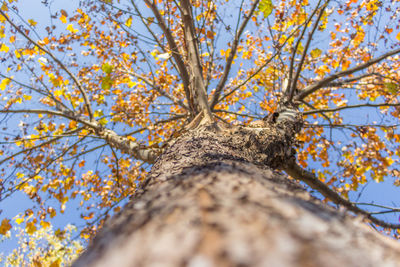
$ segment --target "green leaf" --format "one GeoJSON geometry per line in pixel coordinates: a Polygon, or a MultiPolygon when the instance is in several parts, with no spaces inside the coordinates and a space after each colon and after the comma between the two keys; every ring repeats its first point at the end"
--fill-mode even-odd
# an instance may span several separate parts
{"type": "Polygon", "coordinates": [[[104,77],[103,76],[102,81],[101,88],[104,90],[109,90],[112,86],[113,82],[110,76],[108,75],[104,77]]]}
{"type": "Polygon", "coordinates": [[[272,13],[273,8],[272,1],[270,0],[261,0],[259,4],[259,12],[260,10],[263,14],[265,19],[266,18],[272,13]]]}
{"type": "Polygon", "coordinates": [[[113,68],[113,66],[107,63],[103,64],[102,67],[103,72],[107,73],[105,74],[110,74],[112,72],[113,68]]]}
{"type": "Polygon", "coordinates": [[[397,84],[393,82],[388,82],[384,84],[386,85],[385,86],[387,90],[387,91],[393,94],[397,93],[399,89],[397,84]]]}

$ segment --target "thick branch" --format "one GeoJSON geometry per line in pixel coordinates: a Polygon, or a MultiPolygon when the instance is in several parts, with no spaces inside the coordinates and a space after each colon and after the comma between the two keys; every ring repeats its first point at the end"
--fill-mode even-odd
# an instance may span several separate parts
{"type": "Polygon", "coordinates": [[[314,174],[301,168],[294,160],[290,160],[284,168],[285,172],[289,175],[296,179],[304,182],[312,188],[316,190],[337,205],[341,205],[345,207],[350,211],[354,212],[355,214],[359,214],[364,216],[373,223],[382,227],[387,228],[396,229],[400,229],[400,224],[394,224],[385,222],[371,215],[371,213],[359,208],[349,201],[340,196],[340,195],[331,189],[324,183],[319,180],[314,174]]]}
{"type": "Polygon", "coordinates": [[[353,77],[345,80],[334,82],[327,84],[326,87],[339,87],[344,85],[347,84],[358,81],[362,79],[370,76],[379,75],[378,73],[365,73],[367,74],[362,74],[358,76],[353,77]]]}
{"type": "Polygon", "coordinates": [[[233,60],[236,54],[240,38],[250,19],[254,13],[257,7],[260,0],[256,0],[253,4],[249,13],[245,18],[237,32],[233,41],[232,47],[225,66],[224,71],[218,85],[217,85],[210,104],[211,109],[213,109],[218,102],[219,98],[224,86],[228,78],[233,60]]]}
{"type": "MultiPolygon", "coordinates": [[[[166,48],[160,41],[150,26],[151,23],[144,17],[135,3],[134,0],[132,0],[130,1],[140,19],[145,26],[147,30],[152,36],[154,40],[163,51],[164,53],[168,52],[166,48]]],[[[173,57],[171,59],[171,57],[167,60],[174,66],[175,70],[179,72],[179,70],[178,68],[172,59],[173,57]]]]}
{"type": "Polygon", "coordinates": [[[301,100],[308,96],[309,95],[315,92],[319,89],[326,86],[333,81],[339,78],[349,75],[353,73],[367,68],[372,65],[377,63],[393,55],[400,53],[400,49],[396,49],[389,52],[371,60],[349,69],[338,72],[313,84],[308,86],[304,89],[297,95],[294,98],[294,100],[301,100]]]}
{"type": "Polygon", "coordinates": [[[192,91],[193,100],[195,104],[198,113],[203,111],[205,116],[211,121],[212,116],[207,97],[206,93],[206,89],[203,76],[202,69],[203,69],[198,49],[199,45],[198,39],[196,36],[195,28],[193,22],[193,18],[190,1],[188,0],[181,0],[181,6],[183,21],[184,35],[187,47],[188,55],[188,67],[190,71],[191,84],[190,88],[192,91]]]}
{"type": "MultiPolygon", "coordinates": [[[[181,55],[179,52],[177,45],[172,34],[170,30],[167,26],[155,3],[148,0],[143,1],[150,7],[158,22],[160,27],[164,34],[166,38],[172,53],[172,57],[173,57],[177,65],[181,79],[182,79],[185,91],[186,97],[190,104],[190,92],[189,87],[190,81],[189,74],[181,55]]],[[[194,108],[189,105],[191,109],[194,108]]]]}
{"type": "Polygon", "coordinates": [[[161,149],[153,148],[148,148],[123,136],[119,135],[113,131],[108,129],[101,129],[96,132],[100,137],[106,141],[109,145],[118,149],[125,153],[130,155],[137,159],[150,163],[154,163],[154,162],[157,157],[161,152],[161,149]]]}
{"type": "Polygon", "coordinates": [[[111,130],[105,128],[98,122],[93,120],[91,121],[82,116],[77,115],[71,112],[63,112],[47,110],[30,109],[21,109],[19,110],[0,110],[0,113],[21,113],[46,114],[50,115],[63,117],[71,120],[76,121],[85,125],[91,129],[97,134],[99,138],[104,139],[108,143],[114,147],[119,149],[123,152],[128,154],[139,160],[142,160],[146,162],[153,163],[156,158],[161,151],[155,148],[147,148],[123,136],[119,136],[118,134],[111,130]]]}

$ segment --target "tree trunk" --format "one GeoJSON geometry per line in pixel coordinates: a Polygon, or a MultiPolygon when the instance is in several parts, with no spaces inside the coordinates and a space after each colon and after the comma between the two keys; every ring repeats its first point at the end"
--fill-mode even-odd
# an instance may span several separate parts
{"type": "Polygon", "coordinates": [[[355,218],[344,211],[339,211],[310,196],[297,182],[271,168],[285,158],[287,146],[273,129],[265,130],[240,128],[221,131],[208,127],[203,127],[183,135],[173,142],[158,159],[142,188],[133,197],[131,202],[120,213],[107,223],[84,254],[75,262],[73,266],[172,266],[206,267],[211,266],[320,266],[400,266],[400,248],[397,242],[381,235],[363,223],[360,217],[355,218]]]}

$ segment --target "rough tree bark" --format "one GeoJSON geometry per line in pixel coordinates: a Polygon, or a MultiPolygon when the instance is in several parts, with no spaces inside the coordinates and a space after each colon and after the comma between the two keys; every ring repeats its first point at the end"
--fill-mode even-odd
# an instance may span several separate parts
{"type": "Polygon", "coordinates": [[[239,127],[222,130],[212,126],[202,126],[196,130],[188,131],[173,142],[156,161],[148,178],[123,211],[107,223],[84,254],[75,262],[75,266],[228,266],[400,266],[400,247],[397,242],[381,235],[364,223],[362,217],[355,217],[344,211],[339,211],[310,196],[298,183],[275,169],[288,157],[288,150],[292,145],[280,127],[249,128],[239,127]]]}

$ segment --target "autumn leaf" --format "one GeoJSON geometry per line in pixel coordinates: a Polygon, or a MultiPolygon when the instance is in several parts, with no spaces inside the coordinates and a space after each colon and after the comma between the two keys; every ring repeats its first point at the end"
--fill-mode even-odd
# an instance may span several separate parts
{"type": "Polygon", "coordinates": [[[37,22],[32,19],[29,19],[28,22],[31,26],[36,26],[37,24],[37,22]]]}
{"type": "Polygon", "coordinates": [[[109,121],[105,118],[103,118],[98,121],[102,126],[105,126],[108,122],[109,121]]]}
{"type": "Polygon", "coordinates": [[[72,24],[68,24],[67,28],[66,29],[72,33],[76,33],[80,30],[74,28],[72,24]]]}
{"type": "Polygon", "coordinates": [[[132,24],[132,17],[130,17],[125,21],[125,25],[128,27],[130,27],[132,24]]]}
{"type": "Polygon", "coordinates": [[[317,48],[315,49],[313,49],[310,53],[312,58],[315,58],[313,59],[320,57],[322,53],[322,50],[321,50],[317,48]]]}
{"type": "Polygon", "coordinates": [[[1,43],[0,52],[5,52],[6,54],[9,50],[9,47],[3,43],[2,45],[1,43]]]}
{"type": "Polygon", "coordinates": [[[101,69],[102,69],[104,73],[109,74],[113,71],[113,66],[107,63],[106,63],[102,65],[101,69]]]}
{"type": "Polygon", "coordinates": [[[67,24],[67,21],[66,16],[62,15],[60,17],[61,22],[65,24],[66,22],[67,24]]]}
{"type": "Polygon", "coordinates": [[[10,223],[10,220],[8,219],[3,219],[0,225],[0,233],[1,235],[5,235],[12,227],[10,223]]]}
{"type": "Polygon", "coordinates": [[[266,18],[272,13],[273,8],[272,1],[270,0],[261,0],[258,7],[260,12],[262,12],[265,19],[266,18]]]}

